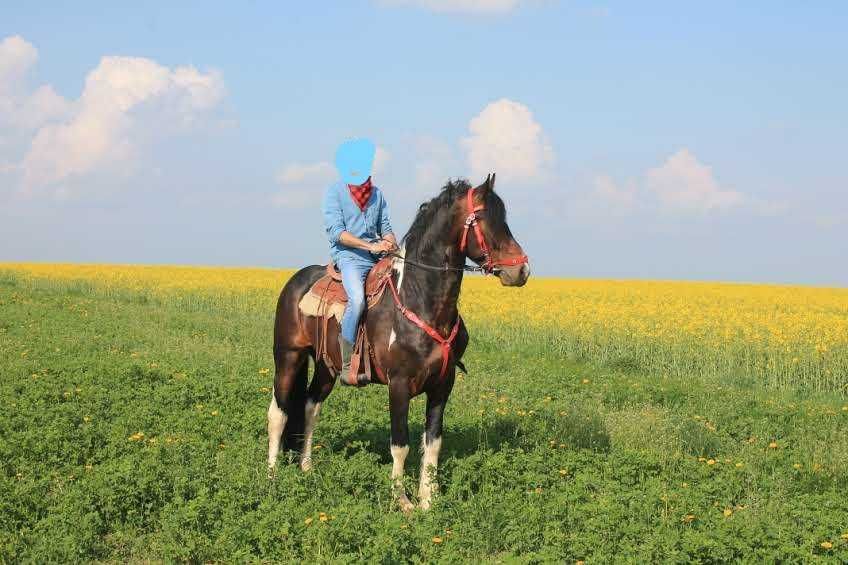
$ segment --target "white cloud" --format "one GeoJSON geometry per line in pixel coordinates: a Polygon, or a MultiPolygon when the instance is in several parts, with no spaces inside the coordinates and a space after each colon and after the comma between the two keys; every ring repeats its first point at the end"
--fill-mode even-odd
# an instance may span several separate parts
{"type": "Polygon", "coordinates": [[[671,156],[661,166],[648,170],[646,177],[646,185],[665,209],[681,211],[705,211],[730,208],[741,204],[745,197],[739,192],[722,189],[714,177],[711,168],[699,162],[693,154],[684,148],[671,156]]]}
{"type": "Polygon", "coordinates": [[[334,166],[327,161],[307,164],[301,163],[292,163],[285,166],[277,175],[276,180],[281,187],[279,191],[273,195],[272,202],[275,206],[293,208],[303,208],[320,200],[323,188],[338,176],[334,166]]]}
{"type": "Polygon", "coordinates": [[[523,3],[527,3],[526,0],[382,0],[382,4],[390,6],[415,6],[441,13],[484,13],[501,14],[510,12],[523,3]]]}
{"type": "Polygon", "coordinates": [[[576,199],[580,206],[580,210],[590,216],[609,215],[655,214],[659,211],[679,215],[724,211],[740,207],[759,215],[779,215],[786,211],[786,203],[757,200],[740,192],[723,188],[714,177],[711,167],[704,165],[688,150],[684,148],[669,156],[661,165],[649,169],[637,178],[632,178],[622,183],[605,174],[596,175],[591,181],[591,188],[576,199]]]}
{"type": "Polygon", "coordinates": [[[192,67],[168,68],[146,58],[106,56],[87,76],[82,94],[77,100],[67,101],[49,85],[29,87],[28,72],[38,60],[38,49],[18,35],[0,40],[0,129],[5,134],[0,153],[4,173],[19,171],[17,182],[27,192],[47,188],[71,194],[75,188],[67,182],[84,175],[112,171],[127,171],[132,159],[144,146],[168,135],[195,127],[203,113],[215,107],[225,94],[221,75],[215,71],[203,73],[192,67]]]}
{"type": "Polygon", "coordinates": [[[608,175],[598,175],[593,180],[593,195],[604,201],[610,205],[619,209],[631,209],[636,205],[637,199],[637,194],[634,186],[631,185],[621,189],[616,182],[608,175]]]}
{"type": "Polygon", "coordinates": [[[0,91],[4,90],[16,81],[21,79],[36,62],[38,58],[38,51],[34,46],[19,36],[11,36],[4,38],[0,45],[0,91]]]}
{"type": "Polygon", "coordinates": [[[286,166],[277,174],[277,181],[283,185],[312,184],[325,182],[329,182],[335,178],[336,174],[335,168],[328,161],[309,164],[293,163],[286,166]]]}
{"type": "Polygon", "coordinates": [[[530,110],[524,105],[508,99],[501,99],[486,106],[481,113],[472,119],[469,124],[470,136],[460,140],[467,153],[471,175],[476,178],[495,171],[504,180],[517,182],[539,180],[547,176],[554,159],[554,153],[541,126],[535,120],[530,110]]]}
{"type": "Polygon", "coordinates": [[[223,81],[217,72],[202,73],[192,67],[167,68],[149,59],[111,56],[102,58],[98,66],[88,74],[82,94],[69,118],[60,122],[46,125],[39,129],[22,164],[24,187],[28,189],[49,185],[68,178],[89,173],[103,166],[119,167],[136,153],[138,142],[191,127],[200,113],[213,108],[224,95],[223,81]]]}
{"type": "Polygon", "coordinates": [[[17,133],[34,130],[48,121],[66,116],[71,105],[48,85],[41,86],[32,92],[28,89],[27,78],[28,72],[38,59],[38,51],[34,46],[19,36],[10,36],[0,42],[0,127],[17,133]]]}

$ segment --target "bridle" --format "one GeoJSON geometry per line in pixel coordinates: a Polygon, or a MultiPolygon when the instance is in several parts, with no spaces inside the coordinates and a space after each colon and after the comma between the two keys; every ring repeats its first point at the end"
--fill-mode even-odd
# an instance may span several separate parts
{"type": "Polygon", "coordinates": [[[390,254],[393,257],[413,266],[434,271],[453,271],[480,272],[484,274],[497,274],[505,266],[515,266],[525,264],[529,261],[527,255],[521,255],[504,259],[493,260],[481,228],[478,222],[478,213],[486,208],[482,204],[475,206],[473,200],[473,186],[466,192],[466,206],[468,213],[463,228],[460,244],[460,252],[467,253],[468,234],[472,227],[482,256],[478,259],[472,259],[478,266],[465,264],[461,267],[453,267],[447,264],[440,266],[424,264],[409,259],[395,252],[390,254]]]}
{"type": "Polygon", "coordinates": [[[473,188],[468,188],[466,199],[468,214],[466,218],[460,243],[460,251],[465,253],[467,248],[468,233],[472,227],[476,237],[478,245],[482,254],[482,260],[472,259],[479,264],[484,273],[490,274],[500,270],[499,267],[508,266],[515,266],[528,263],[528,256],[522,255],[496,261],[492,259],[490,252],[483,233],[478,222],[478,212],[485,209],[485,205],[474,206],[473,197],[473,188]]]}

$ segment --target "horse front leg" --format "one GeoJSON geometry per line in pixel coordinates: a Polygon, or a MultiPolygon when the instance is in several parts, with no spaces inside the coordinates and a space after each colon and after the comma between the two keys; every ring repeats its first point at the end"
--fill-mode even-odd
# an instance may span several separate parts
{"type": "Polygon", "coordinates": [[[396,378],[391,380],[389,385],[391,424],[391,442],[390,449],[393,460],[391,476],[394,494],[402,511],[408,514],[414,507],[407,495],[403,483],[403,478],[405,461],[409,451],[408,438],[408,413],[410,396],[407,378],[396,378]]]}
{"type": "Polygon", "coordinates": [[[438,485],[436,480],[439,455],[442,443],[443,416],[446,403],[452,388],[454,378],[454,374],[449,374],[440,388],[427,394],[427,399],[425,431],[422,437],[422,454],[418,495],[420,507],[425,510],[430,508],[433,494],[438,490],[438,485]]]}

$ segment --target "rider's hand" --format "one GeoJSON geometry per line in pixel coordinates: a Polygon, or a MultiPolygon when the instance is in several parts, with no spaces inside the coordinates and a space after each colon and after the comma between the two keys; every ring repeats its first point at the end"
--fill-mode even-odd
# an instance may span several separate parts
{"type": "Polygon", "coordinates": [[[386,240],[381,240],[377,242],[372,243],[369,251],[373,254],[377,255],[383,253],[388,253],[394,251],[394,247],[392,243],[386,240]]]}

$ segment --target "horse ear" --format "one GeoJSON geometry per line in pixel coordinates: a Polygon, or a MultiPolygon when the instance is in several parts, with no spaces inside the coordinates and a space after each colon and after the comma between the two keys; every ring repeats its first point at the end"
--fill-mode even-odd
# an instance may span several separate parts
{"type": "Polygon", "coordinates": [[[489,190],[494,191],[496,175],[496,173],[492,173],[489,182],[489,190]]]}
{"type": "Polygon", "coordinates": [[[483,183],[477,187],[477,191],[481,196],[485,196],[492,188],[493,184],[493,179],[491,174],[489,174],[483,183]]]}

